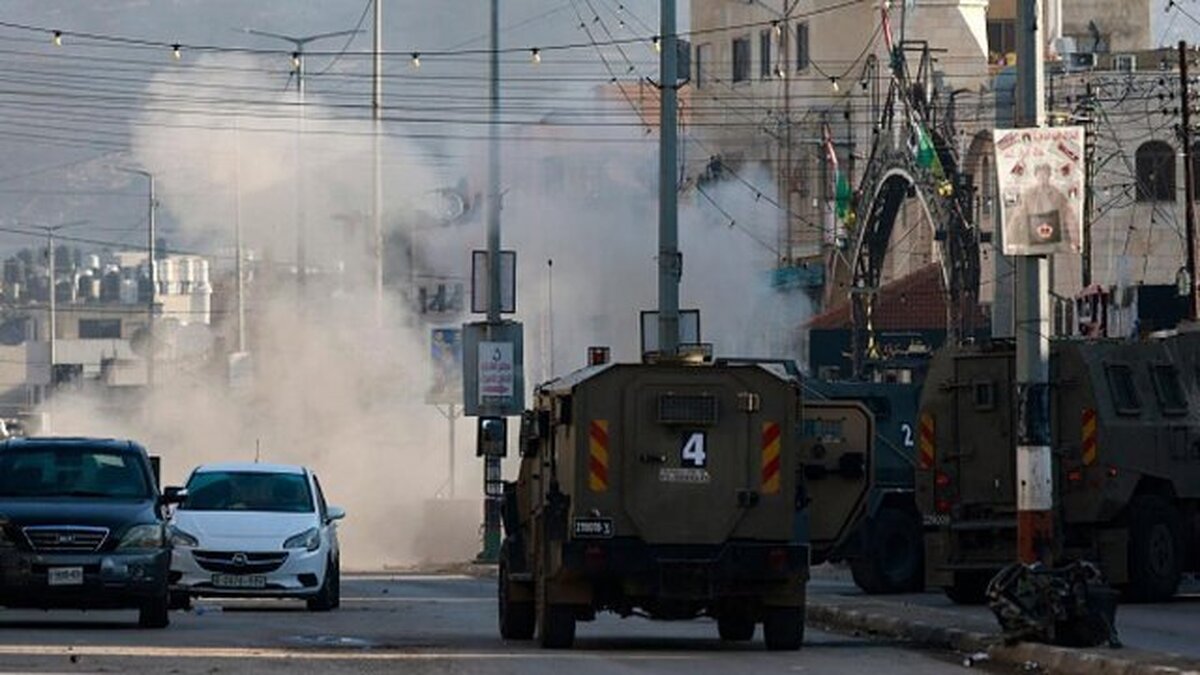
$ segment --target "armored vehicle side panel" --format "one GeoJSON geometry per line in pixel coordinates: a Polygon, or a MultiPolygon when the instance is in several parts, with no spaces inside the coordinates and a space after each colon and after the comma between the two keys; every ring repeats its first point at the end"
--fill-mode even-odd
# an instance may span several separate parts
{"type": "MultiPolygon", "coordinates": [[[[1143,342],[1103,341],[1064,341],[1053,344],[1051,364],[1051,410],[1058,557],[1095,559],[1111,581],[1126,588],[1129,598],[1159,599],[1173,595],[1182,573],[1200,568],[1198,552],[1200,484],[1200,334],[1190,333],[1143,342]]],[[[922,398],[916,479],[917,501],[926,529],[927,583],[943,587],[957,601],[980,601],[987,578],[1015,556],[1015,447],[1014,352],[1009,344],[946,350],[934,359],[922,398]]]]}

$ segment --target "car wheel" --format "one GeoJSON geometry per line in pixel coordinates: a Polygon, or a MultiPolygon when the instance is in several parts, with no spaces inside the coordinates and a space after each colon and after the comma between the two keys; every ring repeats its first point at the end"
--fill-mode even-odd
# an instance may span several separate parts
{"type": "Polygon", "coordinates": [[[340,603],[340,579],[339,566],[336,561],[330,560],[327,564],[324,580],[318,592],[307,600],[307,610],[315,612],[326,612],[336,608],[340,603]]]}
{"type": "Polygon", "coordinates": [[[186,591],[170,591],[168,608],[172,610],[176,610],[187,611],[191,609],[191,595],[186,591]]]}
{"type": "Polygon", "coordinates": [[[1181,521],[1178,510],[1166,499],[1151,495],[1143,495],[1134,499],[1130,507],[1130,531],[1128,555],[1130,583],[1126,591],[1128,599],[1140,602],[1158,602],[1171,598],[1176,592],[1182,576],[1182,555],[1183,543],[1181,521]]]}
{"type": "Polygon", "coordinates": [[[169,626],[169,608],[170,598],[168,592],[164,592],[161,596],[144,602],[139,609],[138,625],[142,628],[160,629],[169,626]]]}
{"type": "Polygon", "coordinates": [[[867,594],[897,594],[922,589],[924,584],[922,531],[916,517],[898,509],[884,508],[867,525],[870,543],[862,556],[850,562],[855,584],[867,594]]]}

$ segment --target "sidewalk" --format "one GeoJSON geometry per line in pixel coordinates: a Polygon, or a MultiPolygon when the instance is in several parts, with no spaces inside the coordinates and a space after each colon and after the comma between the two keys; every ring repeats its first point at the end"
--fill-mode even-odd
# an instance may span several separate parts
{"type": "MultiPolygon", "coordinates": [[[[812,625],[840,632],[871,635],[908,641],[932,647],[956,650],[967,655],[986,654],[989,661],[1053,673],[1069,673],[1115,675],[1200,675],[1200,658],[1133,647],[1113,648],[1073,649],[1030,643],[1004,647],[997,622],[985,608],[946,607],[932,606],[932,596],[867,596],[850,590],[840,571],[826,568],[815,572],[809,588],[808,621],[812,625]]],[[[1121,609],[1118,609],[1118,631],[1121,624],[1121,609]]]]}

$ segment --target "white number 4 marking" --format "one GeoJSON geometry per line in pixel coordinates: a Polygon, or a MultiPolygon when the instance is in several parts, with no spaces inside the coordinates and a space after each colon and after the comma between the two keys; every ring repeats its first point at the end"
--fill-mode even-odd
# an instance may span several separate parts
{"type": "Polygon", "coordinates": [[[693,432],[685,438],[681,453],[681,464],[686,467],[697,468],[704,468],[707,462],[706,447],[706,437],[704,432],[693,432]]]}

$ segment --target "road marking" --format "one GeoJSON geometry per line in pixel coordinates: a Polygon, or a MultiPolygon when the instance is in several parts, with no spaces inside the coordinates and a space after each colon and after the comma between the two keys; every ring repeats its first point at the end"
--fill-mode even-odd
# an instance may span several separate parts
{"type": "Polygon", "coordinates": [[[77,656],[126,658],[199,659],[232,659],[387,662],[452,660],[471,661],[497,660],[580,660],[667,661],[699,660],[702,656],[678,654],[620,654],[608,652],[476,652],[430,651],[424,652],[374,651],[321,651],[266,648],[168,647],[96,646],[61,645],[0,645],[0,656],[46,657],[77,656]]]}

